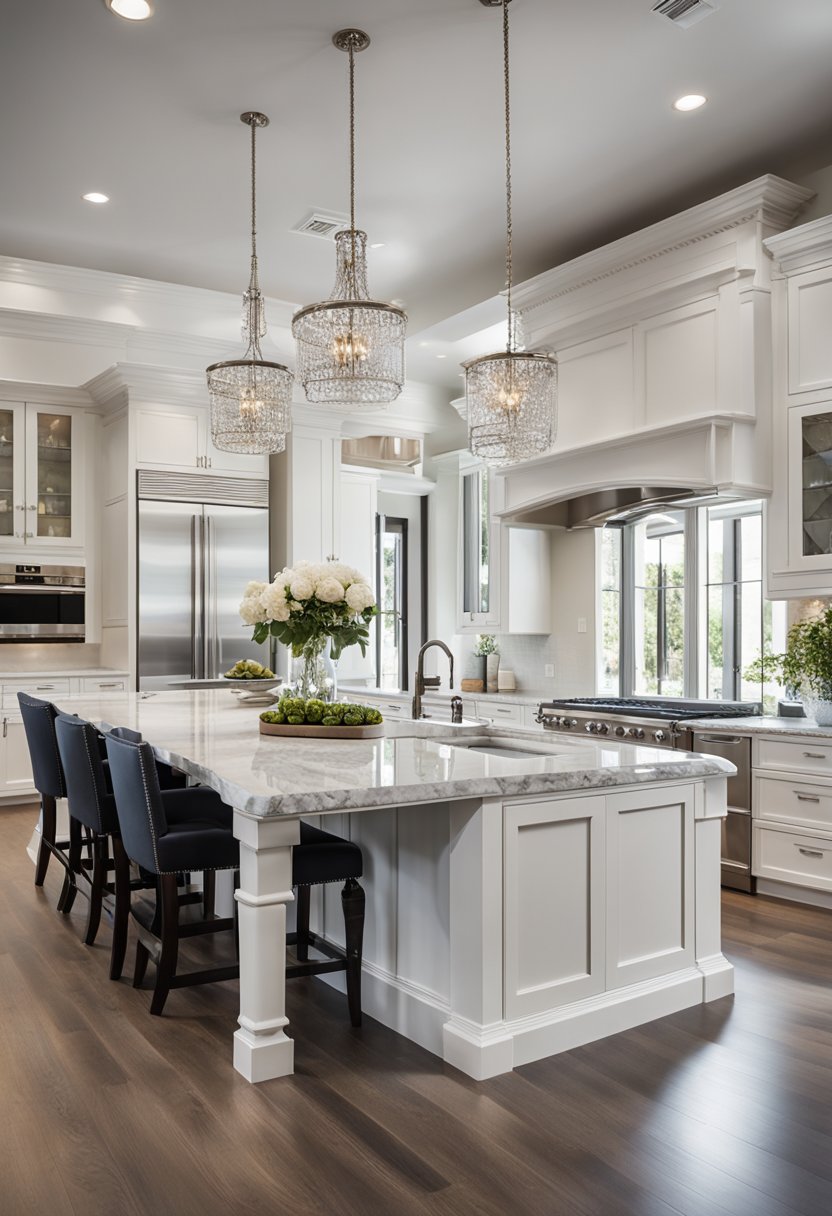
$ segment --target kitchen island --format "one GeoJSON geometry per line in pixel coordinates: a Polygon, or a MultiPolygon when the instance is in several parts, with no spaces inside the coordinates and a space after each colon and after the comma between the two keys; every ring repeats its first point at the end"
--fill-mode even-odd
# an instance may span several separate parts
{"type": "MultiPolygon", "coordinates": [[[[542,740],[537,733],[441,723],[390,723],[384,738],[352,741],[259,736],[258,712],[223,690],[65,698],[60,707],[104,725],[121,724],[140,731],[159,756],[217,790],[234,808],[234,829],[240,843],[240,1017],[234,1040],[234,1066],[252,1082],[292,1073],[293,1042],[286,1032],[284,964],[287,911],[291,904],[291,848],[299,840],[299,817],[325,817],[327,827],[358,842],[364,852],[367,905],[363,974],[365,1011],[479,1080],[733,991],[733,973],[720,948],[720,824],[726,812],[725,784],[733,766],[718,758],[585,739],[542,740]]],[[[317,930],[338,941],[341,930],[337,891],[317,889],[317,930]]]]}

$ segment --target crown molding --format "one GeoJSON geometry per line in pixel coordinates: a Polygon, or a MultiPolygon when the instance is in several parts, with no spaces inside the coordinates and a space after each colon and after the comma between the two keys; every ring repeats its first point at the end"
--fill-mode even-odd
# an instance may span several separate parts
{"type": "Polygon", "coordinates": [[[0,380],[0,400],[48,405],[56,405],[90,407],[95,404],[94,398],[84,388],[8,380],[0,380]]]}
{"type": "Polygon", "coordinates": [[[762,242],[780,270],[785,274],[802,269],[813,264],[822,264],[832,259],[832,215],[830,215],[767,238],[762,242]]]}
{"type": "Polygon", "coordinates": [[[813,191],[772,175],[764,175],[751,182],[602,247],[533,278],[515,288],[513,294],[518,311],[523,316],[547,305],[565,295],[689,247],[753,221],[772,228],[784,228],[792,222],[800,208],[814,196],[813,191]]]}
{"type": "MultiPolygon", "coordinates": [[[[103,298],[111,311],[115,302],[134,309],[143,302],[153,306],[172,306],[178,310],[226,316],[235,314],[239,307],[240,294],[159,281],[134,276],[0,255],[0,283],[16,284],[91,298],[103,298]]],[[[282,328],[289,329],[298,304],[272,297],[266,297],[266,309],[282,328]]]]}

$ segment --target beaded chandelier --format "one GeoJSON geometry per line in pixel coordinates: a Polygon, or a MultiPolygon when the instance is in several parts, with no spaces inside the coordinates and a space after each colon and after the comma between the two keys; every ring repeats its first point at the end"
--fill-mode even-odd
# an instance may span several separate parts
{"type": "Polygon", "coordinates": [[[509,0],[479,0],[486,6],[494,7],[500,2],[503,10],[503,53],[504,75],[506,213],[506,252],[507,342],[505,351],[483,356],[465,363],[469,450],[493,466],[505,465],[531,458],[548,450],[555,438],[557,365],[553,356],[518,349],[516,320],[512,308],[512,225],[509,30],[509,0]]]}
{"type": "Polygon", "coordinates": [[[222,451],[252,454],[278,453],[285,449],[287,432],[291,425],[292,373],[284,365],[263,359],[259,341],[267,331],[264,304],[259,285],[256,246],[256,129],[269,125],[269,119],[262,113],[245,112],[239,118],[251,128],[251,266],[249,287],[243,296],[242,336],[248,345],[242,359],[214,363],[206,369],[211,405],[211,432],[213,444],[222,451]]]}
{"type": "Polygon", "coordinates": [[[334,406],[378,408],[398,398],[404,384],[404,346],[407,316],[401,308],[371,299],[367,282],[366,233],[355,227],[355,55],[371,43],[366,32],[348,28],[333,35],[333,45],[349,54],[350,166],[350,228],[336,233],[336,280],[329,300],[302,308],[294,315],[292,328],[297,344],[298,375],[309,402],[334,406]]]}

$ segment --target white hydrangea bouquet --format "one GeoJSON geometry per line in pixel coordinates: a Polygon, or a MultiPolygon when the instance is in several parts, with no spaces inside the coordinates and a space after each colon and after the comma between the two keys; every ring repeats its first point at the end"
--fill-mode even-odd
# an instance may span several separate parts
{"type": "Polygon", "coordinates": [[[329,642],[331,658],[336,662],[345,648],[357,644],[364,656],[369,640],[369,625],[377,610],[374,594],[364,575],[348,565],[335,561],[318,564],[300,561],[293,567],[288,567],[276,574],[271,583],[251,582],[246,588],[239,612],[243,622],[253,627],[253,640],[260,645],[271,636],[291,647],[294,658],[304,660],[299,677],[299,693],[308,697],[321,690],[320,664],[323,653],[329,642]]]}

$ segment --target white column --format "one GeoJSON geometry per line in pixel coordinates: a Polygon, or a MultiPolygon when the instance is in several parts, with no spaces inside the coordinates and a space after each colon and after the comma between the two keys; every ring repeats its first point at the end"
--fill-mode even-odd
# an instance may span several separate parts
{"type": "Polygon", "coordinates": [[[292,846],[299,842],[299,819],[257,819],[235,809],[234,834],[240,843],[240,887],[234,895],[238,902],[240,970],[240,1006],[239,1027],[234,1036],[234,1067],[252,1083],[292,1074],[293,1070],[293,1041],[284,1033],[289,1021],[285,1014],[286,906],[292,899],[292,846]]]}
{"type": "Polygon", "coordinates": [[[695,946],[696,964],[703,977],[703,1001],[708,1002],[732,994],[734,990],[734,969],[721,952],[721,836],[722,824],[727,812],[727,778],[714,777],[696,785],[695,858],[695,946]]]}

